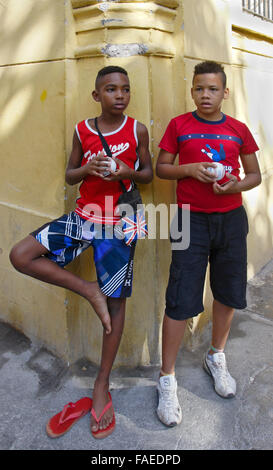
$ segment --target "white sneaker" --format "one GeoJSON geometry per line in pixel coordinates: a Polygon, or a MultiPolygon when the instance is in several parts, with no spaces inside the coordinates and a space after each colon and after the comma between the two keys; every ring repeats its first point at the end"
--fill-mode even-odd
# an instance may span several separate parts
{"type": "Polygon", "coordinates": [[[157,387],[159,401],[157,410],[157,414],[161,422],[167,426],[174,426],[180,423],[182,419],[182,413],[181,408],[178,401],[177,394],[177,383],[176,379],[174,375],[168,375],[160,377],[157,387]]]}
{"type": "Polygon", "coordinates": [[[214,381],[214,386],[216,393],[225,398],[231,398],[235,396],[236,390],[236,382],[233,377],[229,374],[224,353],[220,352],[212,355],[211,360],[206,352],[203,362],[203,366],[206,372],[211,375],[214,381]]]}

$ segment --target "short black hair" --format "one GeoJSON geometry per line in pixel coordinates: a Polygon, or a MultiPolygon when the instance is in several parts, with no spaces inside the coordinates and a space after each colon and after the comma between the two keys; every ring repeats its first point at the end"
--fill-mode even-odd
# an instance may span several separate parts
{"type": "Polygon", "coordinates": [[[223,87],[226,88],[227,79],[225,74],[224,67],[220,64],[216,62],[212,61],[204,61],[204,62],[197,64],[194,69],[193,82],[196,75],[211,73],[215,74],[220,73],[222,76],[223,87]]]}
{"type": "Polygon", "coordinates": [[[127,76],[129,76],[128,75],[127,71],[123,68],[119,66],[107,66],[99,70],[95,82],[95,87],[97,90],[99,82],[102,77],[108,74],[115,73],[121,73],[127,76]]]}

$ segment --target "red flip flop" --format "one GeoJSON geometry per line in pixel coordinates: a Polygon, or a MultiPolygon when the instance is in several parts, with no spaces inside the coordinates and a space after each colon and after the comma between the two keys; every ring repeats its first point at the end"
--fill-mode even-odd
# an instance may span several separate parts
{"type": "MultiPolygon", "coordinates": [[[[100,439],[105,438],[111,434],[114,430],[115,426],[115,418],[114,409],[113,411],[113,418],[110,424],[104,429],[99,429],[96,431],[92,431],[92,429],[91,428],[91,432],[94,438],[100,439]]],[[[112,398],[110,392],[108,392],[109,398],[110,400],[104,408],[99,417],[97,417],[94,408],[91,409],[91,413],[98,425],[105,412],[112,406],[112,398]]]]}
{"type": "Polygon", "coordinates": [[[62,411],[52,417],[48,422],[46,426],[46,430],[49,437],[54,438],[61,436],[67,432],[77,421],[89,412],[92,407],[92,398],[84,397],[74,403],[69,403],[65,405],[62,411]]]}

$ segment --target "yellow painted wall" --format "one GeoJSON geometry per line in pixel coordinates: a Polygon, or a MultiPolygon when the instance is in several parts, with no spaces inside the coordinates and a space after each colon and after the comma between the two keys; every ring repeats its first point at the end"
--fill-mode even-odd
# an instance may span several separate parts
{"type": "Polygon", "coordinates": [[[0,207],[1,228],[0,242],[1,248],[0,283],[0,317],[23,331],[32,339],[48,346],[51,350],[64,357],[68,356],[67,319],[65,301],[65,291],[38,282],[16,272],[9,262],[8,254],[12,246],[30,232],[50,219],[57,217],[65,209],[63,176],[65,167],[64,154],[64,140],[65,122],[64,118],[65,96],[65,64],[64,59],[65,49],[64,4],[50,0],[45,2],[9,0],[0,4],[0,42],[0,78],[1,82],[0,103],[1,112],[0,118],[1,166],[0,207]]]}
{"type": "MultiPolygon", "coordinates": [[[[9,262],[8,253],[14,244],[35,228],[73,208],[78,189],[65,185],[64,174],[76,121],[99,114],[99,106],[91,98],[96,72],[105,65],[120,65],[128,69],[133,95],[127,112],[146,125],[150,133],[150,147],[154,164],[158,153],[158,144],[169,121],[173,116],[191,110],[194,105],[189,95],[194,64],[207,59],[217,60],[225,65],[232,98],[224,105],[224,111],[247,123],[261,146],[259,156],[264,178],[260,187],[244,195],[252,229],[249,239],[249,276],[255,274],[272,256],[272,134],[270,126],[272,102],[272,40],[269,23],[242,11],[238,0],[206,0],[116,1],[100,2],[88,0],[2,0],[0,7],[0,78],[1,82],[0,105],[1,176],[0,199],[0,215],[2,222],[0,241],[0,318],[16,326],[34,341],[38,341],[63,358],[72,362],[83,356],[98,364],[100,358],[101,330],[99,321],[87,302],[70,292],[41,283],[16,272],[9,262]]],[[[169,239],[141,241],[136,250],[133,297],[128,301],[125,329],[115,366],[157,363],[160,357],[160,331],[164,308],[164,299],[170,260],[169,239]]],[[[175,199],[175,184],[155,177],[152,185],[140,187],[145,204],[173,203],[175,199]]],[[[211,295],[208,286],[205,293],[205,312],[189,322],[186,343],[190,348],[197,344],[210,318],[211,295]]],[[[68,268],[88,279],[95,279],[91,249],[68,268]]]]}

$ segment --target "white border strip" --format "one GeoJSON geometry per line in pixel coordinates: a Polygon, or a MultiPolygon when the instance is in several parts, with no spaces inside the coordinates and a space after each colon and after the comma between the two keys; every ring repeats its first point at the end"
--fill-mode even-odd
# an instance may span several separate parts
{"type": "MultiPolygon", "coordinates": [[[[125,125],[127,121],[127,115],[125,115],[124,120],[120,127],[116,130],[112,132],[108,133],[102,133],[103,136],[108,136],[113,135],[119,132],[125,125]]],[[[98,133],[92,129],[88,122],[89,117],[88,119],[85,120],[85,124],[88,129],[93,133],[97,135],[98,135],[98,133]]]]}

